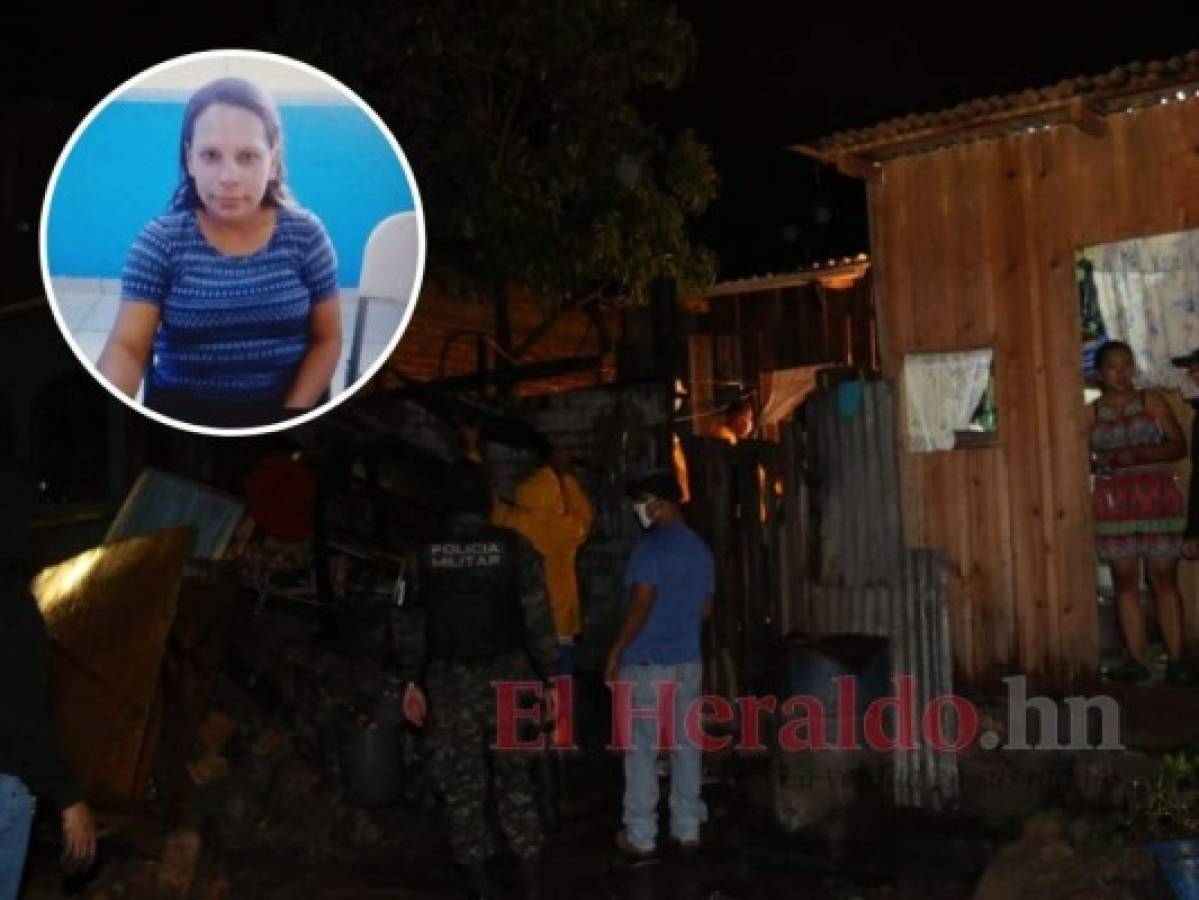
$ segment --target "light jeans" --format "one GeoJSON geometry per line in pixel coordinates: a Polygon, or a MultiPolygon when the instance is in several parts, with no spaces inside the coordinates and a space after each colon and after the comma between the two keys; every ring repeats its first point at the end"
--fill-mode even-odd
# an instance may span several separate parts
{"type": "Polygon", "coordinates": [[[12,775],[0,774],[0,900],[17,900],[22,878],[35,805],[35,800],[21,780],[12,775]]]}
{"type": "MultiPolygon", "coordinates": [[[[670,828],[672,837],[680,841],[697,840],[701,825],[707,820],[707,809],[701,798],[702,768],[702,749],[688,739],[684,725],[687,709],[702,696],[702,663],[695,662],[675,665],[624,665],[619,672],[620,680],[632,684],[632,703],[635,710],[657,709],[659,683],[670,682],[676,685],[674,712],[674,747],[670,752],[670,828]]],[[[636,717],[631,722],[631,748],[625,751],[624,764],[625,781],[623,821],[627,840],[637,849],[648,850],[655,848],[658,828],[657,809],[659,795],[657,768],[660,731],[658,719],[636,717]]]]}

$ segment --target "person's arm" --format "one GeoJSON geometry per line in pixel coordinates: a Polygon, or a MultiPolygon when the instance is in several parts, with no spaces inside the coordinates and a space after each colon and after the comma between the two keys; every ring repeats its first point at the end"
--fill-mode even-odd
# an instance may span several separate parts
{"type": "Polygon", "coordinates": [[[131,245],[122,271],[118,314],[97,363],[98,372],[112,385],[129,397],[136,397],[151,357],[154,338],[160,323],[163,304],[169,295],[175,271],[175,229],[170,216],[153,219],[147,223],[131,245]]]}
{"type": "Polygon", "coordinates": [[[393,698],[400,697],[404,718],[417,727],[422,727],[427,713],[427,699],[421,686],[428,663],[428,616],[425,596],[421,584],[421,571],[419,554],[413,552],[408,554],[405,570],[405,600],[397,633],[393,634],[392,659],[388,661],[385,693],[393,698]]]}
{"type": "Polygon", "coordinates": [[[1192,424],[1191,447],[1190,446],[1191,468],[1185,534],[1188,543],[1187,554],[1189,558],[1194,558],[1199,552],[1199,408],[1195,408],[1192,424]]]}
{"type": "Polygon", "coordinates": [[[1172,462],[1182,459],[1187,453],[1187,444],[1178,421],[1169,405],[1162,395],[1155,391],[1145,391],[1146,407],[1157,422],[1163,433],[1163,442],[1157,445],[1134,448],[1132,465],[1161,462],[1172,462]]]}
{"type": "Polygon", "coordinates": [[[136,396],[149,361],[154,338],[160,319],[160,310],[157,304],[130,298],[122,301],[115,321],[97,363],[97,369],[107,381],[127,396],[132,397],[136,396]]]}
{"type": "Polygon", "coordinates": [[[338,297],[334,294],[317,302],[312,306],[309,317],[309,346],[298,370],[284,404],[286,409],[296,411],[313,408],[329,388],[340,356],[342,343],[340,305],[338,297]]]}
{"type": "Polygon", "coordinates": [[[649,619],[657,592],[653,585],[645,583],[634,583],[631,588],[629,608],[617,639],[610,651],[605,670],[605,679],[610,682],[616,679],[620,665],[620,658],[624,651],[638,635],[649,619]]]}
{"type": "Polygon", "coordinates": [[[6,748],[9,762],[33,794],[45,798],[60,809],[64,840],[64,860],[74,864],[86,864],[94,857],[96,846],[96,828],[90,809],[76,780],[62,759],[53,722],[49,690],[49,647],[44,624],[33,598],[21,587],[6,583],[2,600],[8,608],[0,629],[0,691],[3,697],[4,714],[0,724],[0,746],[6,748]]]}
{"type": "Polygon", "coordinates": [[[341,350],[341,316],[338,289],[336,252],[324,227],[316,217],[302,211],[309,237],[299,266],[299,276],[308,291],[311,302],[308,325],[309,346],[284,401],[285,409],[295,412],[313,408],[330,388],[341,350]]]}
{"type": "Polygon", "coordinates": [[[542,558],[530,543],[520,539],[517,543],[517,572],[519,592],[523,615],[526,649],[539,678],[547,681],[554,672],[557,660],[557,637],[549,604],[542,558]]]}

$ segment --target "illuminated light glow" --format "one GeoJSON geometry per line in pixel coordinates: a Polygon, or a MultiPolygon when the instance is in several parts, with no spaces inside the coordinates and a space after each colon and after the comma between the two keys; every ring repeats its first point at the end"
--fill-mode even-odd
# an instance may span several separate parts
{"type": "Polygon", "coordinates": [[[1185,100],[1187,97],[1186,92],[1182,90],[1179,90],[1176,95],[1178,100],[1185,100]]]}

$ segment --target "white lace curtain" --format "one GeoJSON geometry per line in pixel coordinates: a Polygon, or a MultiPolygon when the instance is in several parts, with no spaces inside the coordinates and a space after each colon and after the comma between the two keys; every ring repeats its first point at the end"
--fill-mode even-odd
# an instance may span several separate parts
{"type": "Polygon", "coordinates": [[[967,429],[987,386],[994,351],[988,349],[942,353],[912,354],[906,357],[903,370],[904,388],[906,395],[908,446],[913,453],[953,449],[955,441],[954,431],[967,429]]]}
{"type": "Polygon", "coordinates": [[[1170,358],[1188,353],[1199,347],[1199,229],[1090,247],[1083,254],[1094,263],[1094,275],[1100,306],[1108,336],[1128,343],[1133,350],[1136,363],[1138,384],[1164,388],[1181,387],[1185,373],[1171,365],[1170,358]]]}

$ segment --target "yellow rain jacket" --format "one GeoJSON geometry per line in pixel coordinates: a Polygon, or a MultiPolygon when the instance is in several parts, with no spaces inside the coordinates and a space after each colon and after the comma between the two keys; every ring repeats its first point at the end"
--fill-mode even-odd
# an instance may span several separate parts
{"type": "Polygon", "coordinates": [[[558,639],[571,639],[582,630],[575,562],[577,550],[588,536],[593,518],[593,511],[580,485],[573,475],[558,476],[552,468],[544,466],[517,485],[514,505],[497,498],[493,507],[492,523],[514,529],[528,539],[543,557],[549,599],[558,639]]]}

